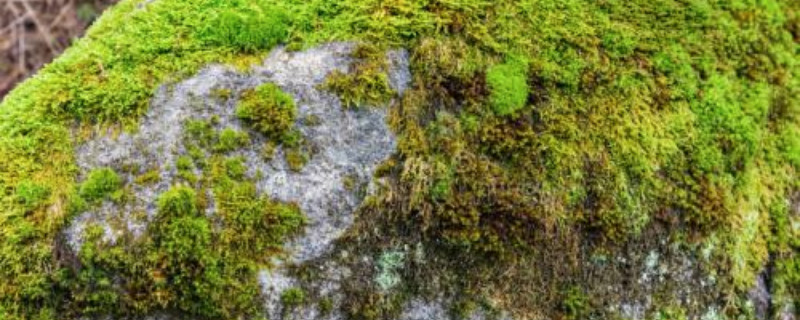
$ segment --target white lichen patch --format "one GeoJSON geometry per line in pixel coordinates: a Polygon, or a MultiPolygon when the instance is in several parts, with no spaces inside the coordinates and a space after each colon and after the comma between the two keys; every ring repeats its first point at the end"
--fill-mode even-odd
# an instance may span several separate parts
{"type": "MultiPolygon", "coordinates": [[[[320,88],[328,74],[336,70],[346,72],[353,61],[350,54],[355,45],[348,43],[333,43],[300,52],[289,52],[282,48],[273,50],[262,64],[245,73],[223,66],[209,66],[193,77],[175,84],[162,86],[156,94],[147,113],[141,120],[136,132],[102,136],[85,142],[76,148],[77,162],[84,176],[93,169],[107,167],[115,169],[126,183],[131,199],[122,204],[106,203],[80,215],[65,232],[70,245],[76,250],[81,246],[83,230],[90,223],[100,223],[108,228],[107,236],[113,240],[115,233],[107,221],[112,217],[120,217],[135,236],[146,230],[148,220],[157,215],[156,198],[178,181],[177,159],[188,153],[184,144],[184,126],[188,120],[214,120],[215,130],[229,128],[250,133],[251,144],[229,154],[244,158],[250,178],[254,178],[259,192],[279,201],[296,203],[302,210],[308,222],[303,234],[287,244],[288,260],[277,262],[275,269],[260,274],[271,319],[280,318],[279,292],[297,284],[281,266],[315,259],[330,251],[333,242],[352,224],[354,213],[363,199],[364,190],[370,190],[375,168],[395,151],[396,141],[387,124],[387,106],[375,106],[354,110],[343,107],[337,96],[320,88]],[[270,161],[261,154],[267,139],[246,127],[235,115],[235,106],[242,92],[265,83],[273,83],[293,97],[297,107],[296,127],[314,150],[310,158],[300,171],[291,170],[279,145],[270,161]],[[156,169],[160,177],[157,181],[145,184],[136,184],[137,176],[156,169]],[[231,90],[231,98],[219,98],[219,90],[231,90]],[[145,219],[132,219],[137,213],[145,219]],[[311,118],[319,121],[305,121],[311,118]]],[[[408,54],[404,51],[392,51],[387,54],[390,68],[388,78],[394,90],[402,95],[411,79],[408,63],[408,54]]],[[[347,271],[336,265],[324,271],[332,277],[331,283],[323,286],[335,292],[337,275],[342,277],[347,271]]],[[[317,311],[297,311],[307,319],[322,318],[317,311]]],[[[212,194],[206,214],[214,215],[212,194]]]]}

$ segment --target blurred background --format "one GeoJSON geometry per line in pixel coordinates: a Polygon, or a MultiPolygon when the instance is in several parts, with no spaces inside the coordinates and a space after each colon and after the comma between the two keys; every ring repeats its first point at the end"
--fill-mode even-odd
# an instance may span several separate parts
{"type": "Polygon", "coordinates": [[[4,97],[15,85],[29,76],[62,52],[75,39],[83,34],[85,30],[100,14],[103,10],[118,0],[0,0],[0,100],[4,97]]]}

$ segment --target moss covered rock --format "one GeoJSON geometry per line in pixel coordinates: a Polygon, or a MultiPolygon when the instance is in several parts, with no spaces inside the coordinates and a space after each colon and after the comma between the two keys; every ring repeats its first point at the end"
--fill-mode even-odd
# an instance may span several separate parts
{"type": "Polygon", "coordinates": [[[794,319],[800,309],[798,166],[800,159],[800,5],[790,0],[738,1],[585,1],[581,0],[463,1],[126,0],[109,10],[69,51],[4,98],[0,111],[0,319],[131,318],[410,319],[441,318],[584,319],[794,319]]]}

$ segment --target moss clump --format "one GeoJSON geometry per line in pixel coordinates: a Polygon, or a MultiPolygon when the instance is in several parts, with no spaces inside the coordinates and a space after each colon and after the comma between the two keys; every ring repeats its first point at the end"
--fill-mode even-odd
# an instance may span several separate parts
{"type": "Polygon", "coordinates": [[[281,294],[281,301],[284,306],[288,308],[292,308],[300,305],[304,303],[306,298],[305,292],[299,288],[290,288],[285,290],[281,294]]]}
{"type": "Polygon", "coordinates": [[[210,121],[195,119],[187,121],[184,125],[184,130],[185,140],[191,145],[195,145],[202,148],[208,148],[216,144],[218,137],[213,125],[210,121]]]}
{"type": "Polygon", "coordinates": [[[236,114],[239,118],[244,120],[254,129],[271,139],[278,141],[282,141],[283,137],[294,125],[297,111],[293,100],[291,96],[285,93],[277,86],[271,83],[267,83],[245,92],[236,109],[236,114]]]}
{"type": "Polygon", "coordinates": [[[186,121],[184,128],[184,142],[189,150],[189,155],[198,161],[202,161],[203,155],[201,151],[204,150],[215,153],[229,153],[241,149],[250,145],[250,138],[247,133],[230,128],[225,128],[221,130],[216,129],[218,120],[212,118],[207,120],[203,119],[194,119],[186,121]]]}
{"type": "Polygon", "coordinates": [[[591,309],[589,299],[581,288],[572,286],[564,292],[564,299],[562,302],[562,309],[567,320],[568,319],[584,319],[589,316],[591,309]]]}
{"type": "Polygon", "coordinates": [[[181,156],[176,160],[175,167],[177,169],[178,177],[191,185],[195,185],[198,181],[198,178],[195,173],[195,166],[191,157],[189,156],[181,156]]]}
{"type": "Polygon", "coordinates": [[[499,115],[503,116],[512,114],[525,107],[528,100],[527,63],[512,58],[511,61],[490,67],[486,75],[486,80],[491,92],[489,99],[494,112],[499,115]]]}
{"type": "Polygon", "coordinates": [[[105,199],[119,199],[121,196],[122,180],[114,170],[109,168],[94,169],[88,174],[86,179],[81,185],[79,189],[80,196],[86,201],[91,203],[105,199]]]}
{"type": "Polygon", "coordinates": [[[211,96],[212,97],[222,102],[224,102],[231,98],[231,97],[233,93],[231,89],[223,88],[217,88],[213,90],[212,89],[211,96]]]}
{"type": "Polygon", "coordinates": [[[285,155],[285,159],[289,167],[293,171],[298,172],[302,170],[302,169],[307,163],[310,159],[309,155],[298,148],[293,148],[291,149],[287,149],[285,155]]]}
{"type": "Polygon", "coordinates": [[[250,143],[250,139],[247,133],[228,128],[222,130],[219,134],[217,141],[214,147],[214,151],[224,153],[231,152],[240,149],[249,145],[250,143]]]}
{"type": "Polygon", "coordinates": [[[385,105],[395,94],[394,90],[390,87],[387,73],[388,65],[382,50],[377,47],[368,45],[361,45],[354,50],[353,57],[358,60],[352,66],[348,73],[343,73],[337,70],[331,73],[322,87],[337,94],[346,108],[358,108],[366,106],[378,106],[385,105]]]}
{"type": "Polygon", "coordinates": [[[153,169],[139,175],[134,179],[134,182],[139,185],[149,185],[154,184],[160,181],[161,177],[160,176],[160,170],[156,169],[153,169]]]}

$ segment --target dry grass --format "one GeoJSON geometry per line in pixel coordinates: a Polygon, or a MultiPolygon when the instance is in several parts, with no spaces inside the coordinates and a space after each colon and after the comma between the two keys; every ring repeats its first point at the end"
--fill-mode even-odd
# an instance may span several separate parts
{"type": "Polygon", "coordinates": [[[0,0],[0,99],[19,82],[39,69],[68,47],[72,39],[81,35],[97,14],[117,0],[0,0]]]}

